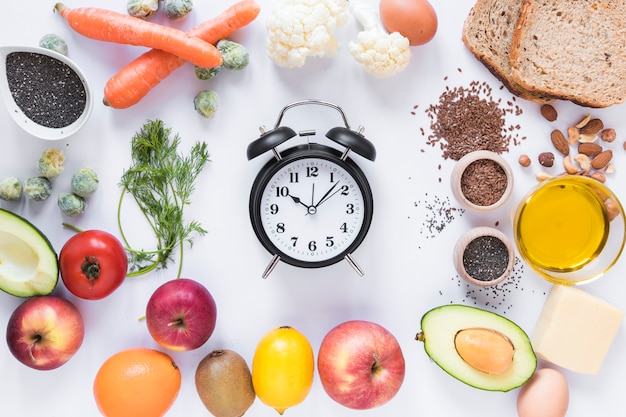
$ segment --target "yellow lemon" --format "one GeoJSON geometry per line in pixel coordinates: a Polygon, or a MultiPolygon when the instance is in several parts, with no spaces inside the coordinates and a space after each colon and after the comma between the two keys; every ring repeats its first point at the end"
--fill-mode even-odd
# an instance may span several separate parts
{"type": "Polygon", "coordinates": [[[288,326],[283,326],[270,331],[260,340],[254,355],[252,365],[252,376],[253,386],[258,398],[265,404],[275,409],[280,415],[287,409],[302,402],[309,393],[313,381],[314,369],[314,357],[312,348],[306,337],[296,329],[288,326]]]}

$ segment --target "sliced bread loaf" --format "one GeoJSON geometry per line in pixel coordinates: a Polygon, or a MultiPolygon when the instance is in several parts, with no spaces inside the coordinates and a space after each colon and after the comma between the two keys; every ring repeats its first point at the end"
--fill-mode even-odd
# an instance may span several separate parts
{"type": "Polygon", "coordinates": [[[525,89],[538,94],[546,94],[589,107],[605,107],[623,102],[626,97],[626,1],[622,0],[532,0],[524,0],[513,35],[510,48],[511,80],[525,89]]]}
{"type": "Polygon", "coordinates": [[[496,77],[514,94],[522,98],[534,101],[544,102],[552,100],[547,95],[529,91],[511,79],[511,69],[509,53],[514,29],[519,16],[523,0],[477,0],[464,23],[462,35],[462,39],[465,45],[474,56],[485,65],[488,70],[496,77]]]}

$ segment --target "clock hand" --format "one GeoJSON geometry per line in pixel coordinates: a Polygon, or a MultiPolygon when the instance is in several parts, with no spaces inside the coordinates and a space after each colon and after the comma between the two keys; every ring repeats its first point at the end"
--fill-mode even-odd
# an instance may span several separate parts
{"type": "Polygon", "coordinates": [[[337,189],[339,190],[336,190],[331,194],[326,197],[326,198],[321,200],[321,201],[317,203],[316,208],[324,202],[328,200],[333,196],[339,192],[341,191],[341,189],[337,189]]]}
{"type": "Polygon", "coordinates": [[[307,208],[311,207],[301,201],[301,199],[295,196],[289,194],[289,195],[295,203],[301,204],[307,208]]]}
{"type": "Polygon", "coordinates": [[[336,193],[336,192],[331,195],[330,196],[331,193],[334,189],[339,183],[340,182],[336,182],[322,197],[318,202],[318,203],[313,206],[316,208],[323,202],[329,198],[336,193]]]}
{"type": "Polygon", "coordinates": [[[314,204],[315,185],[314,181],[312,184],[311,202],[311,206],[315,205],[314,204]]]}

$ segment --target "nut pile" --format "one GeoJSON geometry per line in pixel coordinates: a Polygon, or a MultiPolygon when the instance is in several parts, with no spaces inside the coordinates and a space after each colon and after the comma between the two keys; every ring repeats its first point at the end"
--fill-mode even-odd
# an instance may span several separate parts
{"type": "MultiPolygon", "coordinates": [[[[568,127],[565,133],[558,129],[551,131],[550,140],[557,153],[562,157],[563,168],[567,174],[589,176],[603,183],[606,181],[606,175],[614,172],[615,168],[611,163],[613,156],[613,151],[607,148],[608,144],[614,142],[617,136],[615,129],[605,127],[602,120],[588,114],[575,125],[568,127]]],[[[538,158],[539,164],[548,168],[553,166],[555,162],[555,154],[551,151],[540,152],[538,158]]],[[[556,121],[558,116],[556,109],[551,104],[543,104],[541,108],[541,114],[549,122],[556,121]]],[[[518,161],[521,166],[528,167],[532,163],[529,155],[521,155],[518,161]]],[[[543,180],[552,176],[546,172],[540,172],[536,174],[537,180],[543,180]]]]}

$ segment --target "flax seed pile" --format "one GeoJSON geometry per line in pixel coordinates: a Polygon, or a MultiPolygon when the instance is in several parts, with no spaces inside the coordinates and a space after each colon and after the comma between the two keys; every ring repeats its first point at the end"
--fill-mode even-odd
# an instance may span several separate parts
{"type": "Polygon", "coordinates": [[[471,202],[479,206],[489,206],[496,203],[500,199],[504,193],[508,184],[506,174],[503,168],[497,162],[487,159],[478,159],[468,165],[462,174],[460,184],[463,195],[471,202]]]}
{"type": "Polygon", "coordinates": [[[494,101],[492,94],[492,88],[485,82],[472,81],[468,87],[446,88],[439,98],[439,102],[429,106],[426,112],[431,121],[430,127],[432,132],[427,138],[427,144],[434,147],[439,144],[443,158],[457,160],[469,152],[477,150],[488,150],[500,154],[508,152],[510,143],[516,145],[525,138],[519,138],[520,125],[507,125],[506,116],[510,114],[518,116],[522,113],[521,108],[515,104],[515,96],[505,103],[505,107],[501,107],[502,100],[494,101]]]}

